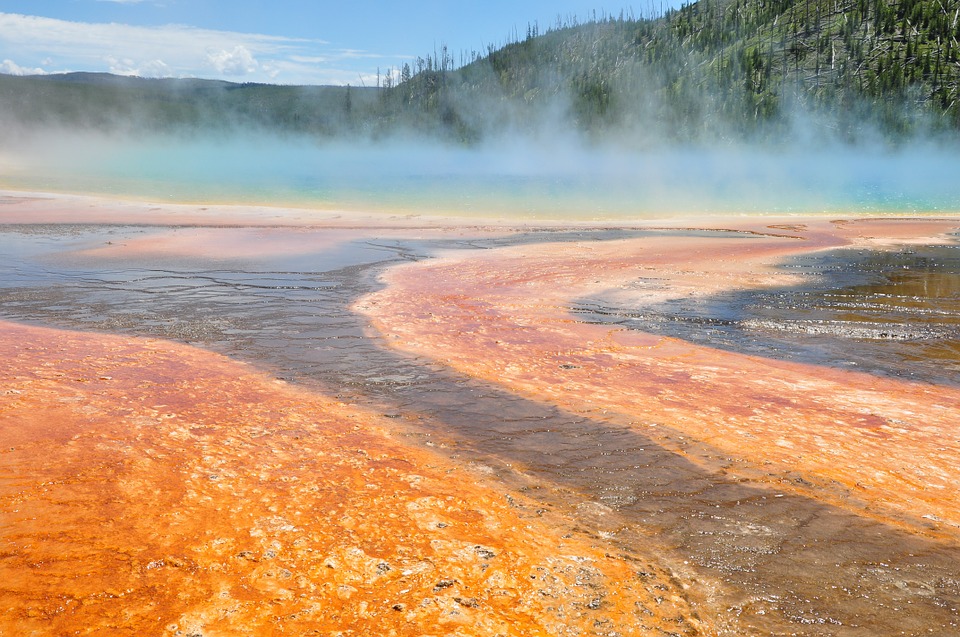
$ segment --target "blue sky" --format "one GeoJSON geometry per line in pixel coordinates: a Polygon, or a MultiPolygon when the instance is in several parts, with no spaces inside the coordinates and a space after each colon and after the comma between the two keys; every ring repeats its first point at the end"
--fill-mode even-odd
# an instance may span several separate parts
{"type": "Polygon", "coordinates": [[[152,77],[197,77],[288,84],[375,84],[377,69],[397,68],[446,44],[459,61],[459,52],[482,51],[489,44],[500,44],[515,32],[525,35],[528,23],[537,22],[542,29],[555,24],[558,16],[585,18],[596,12],[644,14],[661,7],[679,6],[682,0],[602,5],[588,0],[503,0],[465,1],[415,0],[403,3],[368,0],[276,0],[272,2],[252,0],[1,0],[0,5],[0,73],[21,74],[93,71],[152,77]]]}

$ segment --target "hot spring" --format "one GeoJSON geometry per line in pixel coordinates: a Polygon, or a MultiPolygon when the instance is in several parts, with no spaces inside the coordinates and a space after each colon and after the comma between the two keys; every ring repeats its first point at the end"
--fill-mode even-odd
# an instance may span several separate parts
{"type": "MultiPolygon", "coordinates": [[[[329,589],[331,545],[453,547],[489,583],[511,556],[443,535],[493,520],[499,537],[514,537],[498,518],[420,518],[425,539],[397,540],[390,527],[334,513],[311,484],[357,485],[353,492],[380,494],[407,511],[441,499],[425,491],[409,496],[374,481],[406,462],[394,453],[369,453],[353,432],[386,431],[397,444],[409,445],[411,470],[442,461],[488,477],[497,501],[531,500],[523,523],[557,520],[607,556],[624,555],[633,576],[616,580],[617,595],[632,586],[650,587],[651,607],[636,611],[676,629],[686,618],[661,604],[664,589],[650,574],[664,571],[697,609],[696,621],[730,634],[956,634],[960,620],[957,218],[902,219],[960,210],[959,156],[934,148],[796,150],[670,148],[644,152],[552,141],[498,143],[471,149],[422,143],[319,145],[280,138],[130,139],[61,134],[0,152],[0,188],[103,195],[156,202],[141,206],[52,197],[0,197],[0,319],[68,330],[38,334],[7,326],[3,412],[9,437],[38,409],[75,405],[77,427],[102,421],[104,429],[65,438],[68,461],[44,454],[48,448],[4,441],[10,545],[30,547],[13,569],[51,588],[26,585],[12,602],[87,627],[90,616],[111,617],[84,601],[87,616],[69,616],[58,608],[76,583],[94,582],[88,599],[119,615],[157,616],[157,591],[205,590],[191,583],[155,586],[183,574],[277,602],[279,586],[329,589]],[[303,392],[361,411],[328,426],[344,433],[350,478],[328,473],[330,449],[307,445],[317,414],[301,416],[270,397],[303,392]],[[249,207],[248,226],[202,215],[202,224],[165,203],[282,205],[306,209],[304,226],[272,224],[273,212],[249,207]],[[487,217],[491,222],[311,223],[310,210],[487,217]],[[252,397],[241,421],[226,419],[206,378],[231,381],[238,394],[252,397]],[[103,595],[113,589],[71,569],[127,560],[108,574],[136,595],[103,595]],[[158,511],[120,541],[99,531],[126,527],[116,511],[158,511]],[[241,548],[254,536],[272,551],[256,565],[241,548]],[[75,474],[103,487],[77,506],[75,474]],[[304,556],[321,556],[314,571],[285,559],[302,544],[304,556]],[[171,495],[196,493],[204,508],[186,509],[171,495]],[[56,207],[56,222],[32,222],[31,212],[56,207]],[[156,365],[158,347],[177,347],[178,358],[156,365]],[[168,548],[169,529],[186,529],[182,548],[168,548]],[[228,357],[254,376],[224,376],[228,357]],[[317,540],[311,525],[329,524],[334,540],[317,540]],[[137,210],[154,208],[161,223],[144,224],[137,210]],[[156,555],[135,563],[141,546],[156,542],[156,555]],[[64,476],[36,472],[40,456],[64,476]],[[215,535],[206,522],[231,514],[215,535]],[[149,382],[163,394],[137,394],[149,382]],[[99,221],[100,208],[114,210],[109,222],[99,221]]],[[[583,578],[589,597],[579,608],[542,588],[545,603],[592,613],[610,601],[583,578]]],[[[386,562],[356,558],[387,585],[409,586],[386,562]]],[[[441,571],[424,571],[425,595],[463,584],[441,571]]],[[[513,581],[545,582],[534,569],[503,570],[513,581]]],[[[463,618],[479,603],[459,604],[463,618]]]]}
{"type": "Polygon", "coordinates": [[[780,150],[739,147],[674,147],[640,151],[598,146],[567,140],[505,141],[470,147],[406,141],[319,144],[310,141],[253,136],[200,139],[172,138],[131,139],[80,134],[44,134],[0,151],[0,187],[17,190],[80,193],[180,203],[220,203],[270,205],[331,210],[531,219],[620,220],[711,214],[809,214],[828,213],[919,214],[951,212],[960,208],[960,154],[931,146],[895,149],[839,146],[780,150]]]}

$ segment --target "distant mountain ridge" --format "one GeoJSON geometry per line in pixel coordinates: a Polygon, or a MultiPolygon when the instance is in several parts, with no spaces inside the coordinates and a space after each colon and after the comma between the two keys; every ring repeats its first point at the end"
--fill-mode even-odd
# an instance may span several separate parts
{"type": "Polygon", "coordinates": [[[119,75],[103,72],[80,72],[72,72],[31,76],[38,79],[56,82],[70,82],[92,84],[118,85],[155,84],[170,84],[223,85],[227,85],[232,83],[219,80],[214,80],[191,78],[147,78],[136,76],[119,75]]]}
{"type": "Polygon", "coordinates": [[[0,76],[0,120],[22,127],[85,127],[95,130],[126,132],[130,131],[168,133],[197,130],[232,132],[239,127],[277,132],[300,133],[329,136],[353,131],[359,120],[351,114],[355,103],[358,112],[367,110],[376,100],[375,89],[326,86],[303,87],[232,83],[218,80],[165,78],[153,79],[83,72],[40,76],[0,76]]]}
{"type": "Polygon", "coordinates": [[[544,32],[532,24],[522,39],[469,56],[470,62],[456,69],[446,48],[386,74],[379,87],[298,87],[232,83],[214,80],[129,78],[93,73],[24,77],[0,76],[0,118],[21,124],[132,128],[167,132],[193,129],[226,130],[239,126],[323,138],[360,135],[376,138],[404,130],[467,143],[520,131],[543,136],[561,131],[633,144],[730,140],[777,140],[790,134],[800,121],[813,123],[814,134],[848,140],[878,135],[893,141],[919,134],[954,136],[960,131],[960,0],[701,0],[653,19],[606,16],[584,23],[559,24],[544,32]]]}

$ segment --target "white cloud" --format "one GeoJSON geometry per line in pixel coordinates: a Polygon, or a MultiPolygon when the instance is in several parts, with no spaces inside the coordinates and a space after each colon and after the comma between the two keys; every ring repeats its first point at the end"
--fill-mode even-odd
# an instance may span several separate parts
{"type": "Polygon", "coordinates": [[[106,56],[105,61],[108,65],[108,71],[116,75],[133,76],[152,78],[170,77],[174,75],[171,68],[162,60],[155,60],[143,62],[138,62],[130,58],[118,59],[112,56],[106,56]]]}
{"type": "Polygon", "coordinates": [[[254,58],[248,49],[242,45],[238,45],[231,51],[222,50],[218,51],[208,51],[207,57],[210,64],[219,74],[230,76],[242,76],[256,72],[259,68],[259,64],[254,58]]]}
{"type": "Polygon", "coordinates": [[[288,58],[292,61],[305,64],[321,64],[329,62],[334,59],[330,56],[312,56],[292,55],[288,58]]]}
{"type": "Polygon", "coordinates": [[[46,74],[45,70],[41,68],[27,68],[20,66],[11,60],[9,59],[4,59],[0,65],[0,73],[11,75],[16,75],[20,76],[25,75],[39,75],[46,74]]]}
{"type": "Polygon", "coordinates": [[[372,59],[386,57],[373,53],[351,50],[332,50],[321,40],[210,30],[185,25],[141,26],[113,23],[86,23],[0,12],[0,58],[16,59],[20,65],[5,61],[1,68],[13,70],[43,63],[44,67],[66,70],[107,71],[119,74],[148,76],[242,78],[246,81],[274,81],[293,84],[348,83],[360,73],[365,75],[374,70],[368,67],[372,59]]]}
{"type": "Polygon", "coordinates": [[[362,58],[369,59],[378,59],[386,57],[385,55],[362,50],[352,49],[341,49],[337,54],[340,59],[358,59],[362,58]]]}

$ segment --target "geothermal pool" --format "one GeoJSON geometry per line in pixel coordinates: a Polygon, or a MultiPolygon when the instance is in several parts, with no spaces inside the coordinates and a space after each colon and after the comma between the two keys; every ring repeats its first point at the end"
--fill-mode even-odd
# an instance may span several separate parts
{"type": "Polygon", "coordinates": [[[269,208],[7,193],[0,208],[0,342],[5,362],[0,410],[1,632],[108,630],[121,633],[194,634],[376,631],[385,634],[853,635],[953,635],[960,629],[960,483],[952,470],[960,463],[958,216],[918,214],[679,215],[674,219],[540,220],[537,213],[510,221],[269,208]]]}
{"type": "Polygon", "coordinates": [[[512,219],[630,221],[636,219],[712,214],[814,214],[840,211],[888,214],[953,212],[960,197],[960,155],[931,143],[898,148],[795,145],[787,150],[736,146],[656,148],[644,152],[596,144],[561,135],[538,140],[500,140],[474,149],[404,139],[366,143],[315,143],[255,135],[192,139],[151,137],[135,140],[91,134],[64,132],[0,148],[0,187],[47,192],[98,194],[171,203],[270,205],[357,212],[367,211],[512,219]]]}

